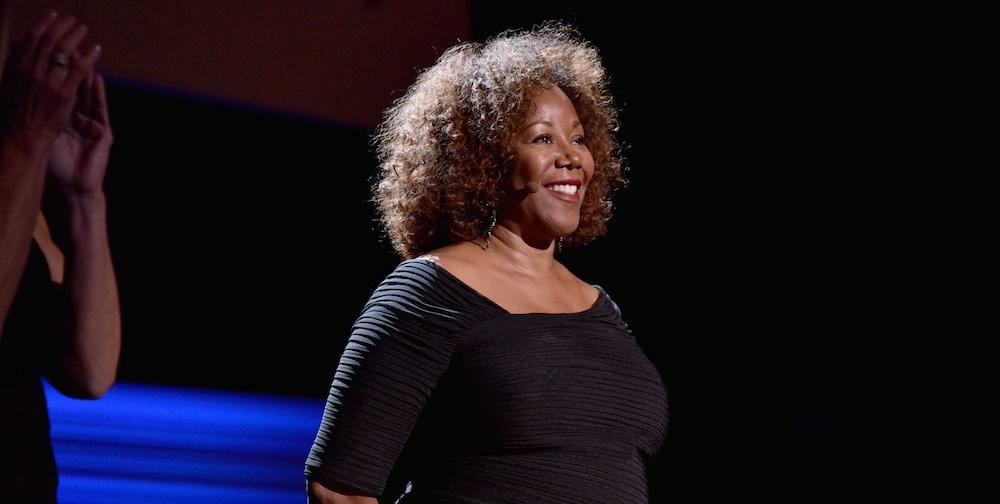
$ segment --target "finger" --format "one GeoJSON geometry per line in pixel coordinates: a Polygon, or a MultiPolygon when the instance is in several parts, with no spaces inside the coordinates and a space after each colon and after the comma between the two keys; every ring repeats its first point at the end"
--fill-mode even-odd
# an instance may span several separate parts
{"type": "Polygon", "coordinates": [[[41,37],[34,55],[35,61],[35,70],[38,75],[44,75],[50,63],[50,56],[56,45],[76,24],[76,19],[70,15],[70,17],[62,18],[52,23],[41,37]]]}
{"type": "Polygon", "coordinates": [[[23,49],[22,55],[33,55],[42,36],[58,15],[56,11],[49,11],[46,15],[39,19],[35,23],[25,36],[22,43],[23,45],[21,49],[23,49]]]}
{"type": "Polygon", "coordinates": [[[92,99],[97,111],[97,117],[99,122],[105,126],[110,126],[110,121],[109,110],[106,96],[105,83],[102,75],[98,73],[95,73],[94,84],[92,90],[93,95],[92,99]]]}
{"type": "Polygon", "coordinates": [[[87,26],[81,23],[76,25],[63,36],[50,55],[48,75],[51,83],[55,85],[59,85],[71,71],[70,67],[80,56],[77,48],[87,34],[89,30],[87,26]],[[66,59],[65,64],[59,64],[55,61],[57,54],[62,58],[66,59]]]}
{"type": "Polygon", "coordinates": [[[89,29],[84,23],[79,23],[65,35],[59,41],[56,46],[56,50],[65,55],[71,55],[76,51],[78,46],[87,34],[89,29]]]}
{"type": "Polygon", "coordinates": [[[81,57],[73,57],[72,61],[70,74],[68,75],[63,83],[64,89],[67,93],[76,93],[80,83],[88,74],[92,72],[95,64],[101,53],[101,45],[94,45],[87,54],[81,57]]]}
{"type": "Polygon", "coordinates": [[[80,113],[75,113],[72,119],[74,128],[82,135],[89,138],[100,138],[103,134],[104,129],[101,124],[97,121],[80,113]]]}
{"type": "Polygon", "coordinates": [[[77,97],[77,110],[90,118],[97,115],[93,109],[92,89],[94,76],[94,72],[92,71],[85,75],[78,88],[77,97]]]}

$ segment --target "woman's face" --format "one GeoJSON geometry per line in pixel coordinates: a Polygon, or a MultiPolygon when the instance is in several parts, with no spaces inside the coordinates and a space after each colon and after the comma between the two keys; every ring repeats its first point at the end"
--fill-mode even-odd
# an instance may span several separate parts
{"type": "Polygon", "coordinates": [[[594,161],[586,143],[584,129],[568,96],[558,86],[538,90],[532,99],[532,105],[514,138],[515,165],[508,185],[509,194],[498,211],[498,221],[520,234],[526,240],[545,247],[553,239],[571,234],[578,227],[583,197],[594,172],[594,161]]]}

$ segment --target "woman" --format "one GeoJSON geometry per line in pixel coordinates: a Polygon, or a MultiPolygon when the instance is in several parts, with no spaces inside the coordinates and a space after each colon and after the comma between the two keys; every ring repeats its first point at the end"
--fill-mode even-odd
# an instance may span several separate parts
{"type": "Polygon", "coordinates": [[[624,183],[614,137],[616,112],[605,90],[605,75],[596,51],[568,28],[550,25],[526,33],[506,33],[484,44],[469,43],[450,48],[389,111],[376,137],[381,161],[380,178],[374,190],[384,226],[396,250],[407,259],[381,283],[363,310],[339,363],[320,430],[306,466],[311,501],[376,503],[394,466],[407,459],[408,488],[400,503],[647,503],[646,465],[663,444],[667,420],[666,392],[657,371],[640,350],[610,297],[599,287],[582,282],[555,259],[556,250],[582,245],[604,234],[611,211],[610,194],[624,183]]]}
{"type": "Polygon", "coordinates": [[[103,79],[93,69],[100,54],[100,46],[83,47],[88,28],[75,18],[51,13],[40,19],[1,65],[4,69],[0,101],[0,329],[0,502],[55,503],[58,478],[50,441],[46,399],[40,376],[44,375],[54,387],[67,396],[92,399],[102,396],[115,382],[121,340],[120,313],[106,226],[106,202],[103,185],[112,139],[103,79]]]}

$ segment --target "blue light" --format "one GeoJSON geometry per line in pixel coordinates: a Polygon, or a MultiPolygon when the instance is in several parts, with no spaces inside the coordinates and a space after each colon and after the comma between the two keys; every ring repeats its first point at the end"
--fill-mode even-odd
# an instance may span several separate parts
{"type": "Polygon", "coordinates": [[[323,414],[323,400],[268,395],[119,383],[99,401],[70,400],[46,385],[52,428],[52,438],[60,475],[60,502],[64,504],[200,503],[207,502],[259,504],[305,503],[304,463],[323,414]]]}

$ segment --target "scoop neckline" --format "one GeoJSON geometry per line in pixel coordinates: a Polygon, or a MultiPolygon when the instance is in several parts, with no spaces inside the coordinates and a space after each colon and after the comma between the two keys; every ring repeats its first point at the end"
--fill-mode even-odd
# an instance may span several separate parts
{"type": "Polygon", "coordinates": [[[532,316],[568,317],[585,315],[596,310],[602,303],[606,295],[604,289],[596,284],[591,284],[599,293],[597,298],[590,307],[584,310],[575,312],[542,312],[512,313],[475,289],[460,279],[445,268],[437,263],[427,259],[416,258],[412,261],[418,261],[432,265],[432,267],[472,294],[499,310],[505,315],[519,317],[532,316]]]}

